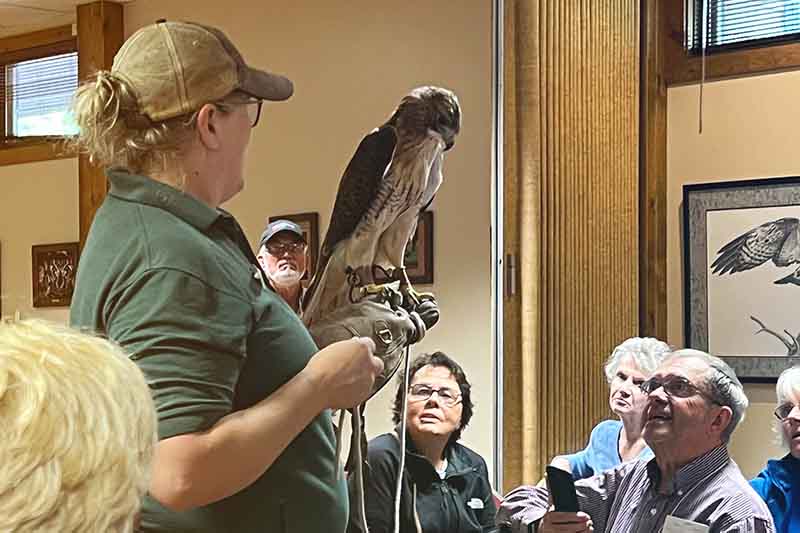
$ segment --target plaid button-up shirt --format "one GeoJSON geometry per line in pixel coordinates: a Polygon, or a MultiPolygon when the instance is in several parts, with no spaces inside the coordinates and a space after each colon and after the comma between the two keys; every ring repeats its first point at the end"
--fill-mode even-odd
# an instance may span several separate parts
{"type": "MultiPolygon", "coordinates": [[[[668,494],[657,492],[661,474],[655,459],[629,462],[594,477],[575,482],[580,509],[592,516],[595,532],[618,533],[652,533],[661,531],[668,515],[708,525],[710,533],[775,533],[774,525],[769,511],[762,499],[754,492],[722,445],[700,456],[677,471],[668,494]]],[[[497,524],[509,526],[514,533],[525,533],[535,530],[530,525],[537,523],[548,509],[548,493],[545,487],[522,486],[509,493],[503,502],[497,516],[497,524]]]]}

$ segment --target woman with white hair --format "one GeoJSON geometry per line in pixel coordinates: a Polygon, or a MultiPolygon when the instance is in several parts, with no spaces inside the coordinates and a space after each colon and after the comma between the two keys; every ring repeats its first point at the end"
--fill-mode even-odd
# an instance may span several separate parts
{"type": "Polygon", "coordinates": [[[156,441],[156,413],[149,389],[141,372],[119,347],[104,339],[83,334],[66,327],[35,320],[0,325],[0,428],[0,531],[17,533],[80,532],[131,533],[148,485],[152,456],[156,441]]]}
{"type": "Polygon", "coordinates": [[[773,516],[777,533],[785,533],[800,531],[800,502],[796,501],[800,498],[800,483],[795,482],[800,479],[800,366],[794,366],[783,371],[778,380],[776,387],[777,406],[773,413],[778,421],[777,432],[789,453],[781,459],[768,461],[767,465],[758,476],[751,481],[751,485],[764,500],[773,516]]]}
{"type": "Polygon", "coordinates": [[[644,409],[647,397],[639,387],[670,353],[670,347],[659,339],[634,337],[626,340],[615,348],[605,365],[605,373],[610,387],[609,404],[612,412],[617,415],[618,420],[607,420],[600,423],[592,430],[587,447],[582,451],[569,455],[558,456],[552,461],[553,465],[571,472],[575,480],[589,477],[627,461],[652,456],[652,452],[641,437],[644,424],[644,409]]]}

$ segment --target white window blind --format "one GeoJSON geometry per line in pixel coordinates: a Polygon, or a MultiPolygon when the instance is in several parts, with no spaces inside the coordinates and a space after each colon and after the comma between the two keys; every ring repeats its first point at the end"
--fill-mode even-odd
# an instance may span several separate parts
{"type": "Polygon", "coordinates": [[[4,105],[4,137],[23,137],[49,135],[71,135],[77,133],[77,127],[71,117],[69,110],[72,98],[77,87],[77,52],[61,54],[4,65],[0,87],[0,100],[4,105]]]}
{"type": "Polygon", "coordinates": [[[686,0],[686,14],[687,40],[686,45],[690,52],[700,53],[704,42],[706,47],[706,54],[741,48],[757,47],[794,41],[800,39],[800,0],[686,0]]]}

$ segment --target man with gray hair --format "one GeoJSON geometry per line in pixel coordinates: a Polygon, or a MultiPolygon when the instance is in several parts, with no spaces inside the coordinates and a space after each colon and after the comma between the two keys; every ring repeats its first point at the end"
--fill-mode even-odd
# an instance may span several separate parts
{"type": "Polygon", "coordinates": [[[264,271],[271,285],[296,314],[300,314],[302,303],[303,289],[301,281],[306,272],[308,261],[308,246],[300,226],[295,222],[284,219],[279,219],[268,224],[261,236],[257,255],[257,259],[264,271]]]}
{"type": "Polygon", "coordinates": [[[631,461],[593,477],[575,482],[580,513],[549,511],[548,492],[544,487],[519,487],[505,497],[497,516],[497,523],[516,533],[535,531],[539,533],[594,531],[612,533],[693,532],[734,533],[773,533],[775,529],[768,508],[752,489],[728,454],[727,443],[737,424],[742,420],[748,401],[741,384],[730,367],[720,359],[696,350],[680,350],[669,356],[640,388],[648,395],[643,436],[654,453],[654,459],[631,461]]]}

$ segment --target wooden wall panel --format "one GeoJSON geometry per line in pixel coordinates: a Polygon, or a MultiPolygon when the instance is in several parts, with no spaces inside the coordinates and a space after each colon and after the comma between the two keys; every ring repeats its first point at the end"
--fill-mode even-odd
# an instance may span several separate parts
{"type": "MultiPolygon", "coordinates": [[[[79,82],[85,81],[99,70],[111,68],[114,56],[124,41],[123,26],[123,5],[113,2],[102,0],[87,4],[77,5],[78,51],[79,82]]],[[[104,169],[92,164],[86,154],[80,154],[79,159],[79,239],[82,250],[95,213],[106,196],[107,190],[107,180],[104,169]]]]}
{"type": "Polygon", "coordinates": [[[629,0],[517,1],[505,3],[505,143],[506,252],[519,255],[520,294],[507,298],[505,313],[504,488],[537,481],[552,456],[582,448],[594,423],[608,416],[607,387],[601,365],[616,343],[638,332],[639,209],[638,163],[639,131],[639,2],[629,0]]]}
{"type": "Polygon", "coordinates": [[[640,273],[640,326],[642,335],[667,339],[667,296],[666,292],[667,218],[666,202],[667,166],[667,84],[665,76],[669,29],[667,13],[670,3],[657,0],[642,0],[642,35],[640,179],[640,240],[641,250],[640,273]]]}

